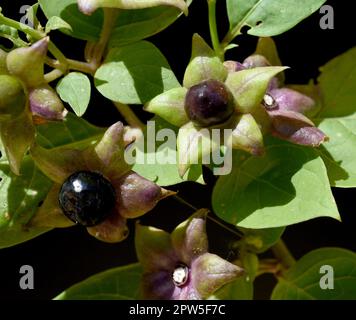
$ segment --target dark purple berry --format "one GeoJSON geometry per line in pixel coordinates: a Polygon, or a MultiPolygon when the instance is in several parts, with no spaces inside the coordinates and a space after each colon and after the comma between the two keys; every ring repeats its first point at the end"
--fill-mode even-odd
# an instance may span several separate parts
{"type": "Polygon", "coordinates": [[[108,180],[98,173],[87,171],[80,171],[69,176],[63,184],[59,193],[59,203],[65,215],[74,222],[87,227],[96,225],[104,221],[111,213],[115,206],[116,196],[114,188],[108,180]]]}
{"type": "Polygon", "coordinates": [[[185,105],[185,110],[190,120],[195,124],[202,127],[206,127],[225,122],[232,114],[234,110],[230,93],[224,84],[216,80],[209,80],[201,83],[190,88],[186,96],[185,105]]]}

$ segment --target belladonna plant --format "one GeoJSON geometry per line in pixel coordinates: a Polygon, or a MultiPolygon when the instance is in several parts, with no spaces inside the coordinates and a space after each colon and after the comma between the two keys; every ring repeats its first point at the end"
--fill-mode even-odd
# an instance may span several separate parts
{"type": "MultiPolygon", "coordinates": [[[[316,37],[307,45],[305,39],[278,37],[318,10],[326,0],[275,1],[223,0],[38,0],[19,21],[11,19],[10,7],[16,9],[17,1],[6,2],[0,10],[0,247],[9,249],[0,252],[1,263],[7,267],[14,252],[10,247],[26,242],[55,228],[72,228],[68,233],[62,230],[54,234],[58,251],[45,236],[32,244],[43,254],[42,244],[49,253],[75,269],[79,282],[58,295],[56,299],[137,299],[194,300],[252,299],[266,293],[273,299],[356,299],[356,257],[349,242],[342,248],[321,248],[306,253],[304,244],[309,239],[303,225],[316,218],[329,218],[333,230],[343,230],[346,238],[351,236],[340,220],[350,221],[349,212],[339,212],[331,188],[356,188],[356,92],[355,88],[356,52],[355,47],[342,54],[330,39],[339,31],[330,32],[327,45],[316,37]],[[87,261],[96,258],[96,265],[105,267],[107,258],[101,259],[112,248],[118,266],[83,280],[82,269],[90,270],[87,261]],[[341,54],[321,67],[318,76],[305,83],[295,78],[296,72],[316,75],[312,62],[316,50],[320,55],[320,62],[332,57],[330,49],[341,54]],[[258,277],[264,274],[273,275],[276,284],[259,292],[258,277]],[[286,228],[299,223],[298,231],[286,233],[286,243],[295,241],[292,254],[282,238],[286,228]],[[218,14],[226,3],[229,27],[225,37],[220,37],[226,24],[218,14]],[[77,259],[69,260],[63,240],[66,236],[77,259]],[[166,57],[156,45],[163,39],[171,41],[164,45],[166,57]],[[205,25],[201,15],[207,4],[208,18],[205,25]],[[179,18],[181,23],[174,29],[166,29],[179,18]],[[243,41],[255,37],[257,47],[243,41]],[[161,39],[154,36],[165,29],[167,33],[161,39]],[[221,159],[230,163],[221,170],[221,159]],[[111,105],[118,114],[107,112],[111,105]],[[168,61],[180,69],[173,71],[168,61]],[[174,71],[184,76],[178,80],[174,71]],[[277,45],[285,49],[279,54],[277,45]]],[[[317,12],[309,21],[313,37],[326,22],[317,12]]],[[[330,231],[318,220],[313,224],[324,237],[330,231]]],[[[63,268],[58,268],[52,284],[67,276],[63,268]]],[[[327,241],[334,246],[335,233],[327,241]]],[[[5,288],[7,296],[14,288],[5,288]]]]}
{"type": "Polygon", "coordinates": [[[311,98],[290,89],[278,89],[276,75],[286,69],[286,67],[272,66],[263,55],[255,55],[247,58],[243,64],[232,61],[222,63],[217,55],[204,41],[199,35],[193,35],[191,60],[185,72],[183,83],[184,87],[172,89],[161,94],[146,104],[145,109],[158,115],[169,122],[181,128],[178,135],[178,155],[180,162],[180,175],[184,175],[191,164],[200,160],[214,149],[220,147],[220,138],[204,144],[199,141],[212,137],[203,133],[202,128],[217,129],[232,129],[227,141],[232,148],[244,150],[255,155],[260,155],[264,153],[263,135],[271,132],[278,137],[298,144],[317,147],[328,138],[302,113],[314,107],[315,103],[311,98]]]}

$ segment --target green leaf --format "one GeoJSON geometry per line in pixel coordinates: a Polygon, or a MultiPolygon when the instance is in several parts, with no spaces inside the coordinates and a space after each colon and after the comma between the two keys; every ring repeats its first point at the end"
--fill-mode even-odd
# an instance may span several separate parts
{"type": "Polygon", "coordinates": [[[61,80],[58,84],[56,89],[62,100],[68,103],[72,108],[78,117],[80,117],[84,114],[86,110],[89,105],[91,93],[91,87],[89,78],[85,75],[81,73],[77,72],[71,72],[61,80]]]}
{"type": "Polygon", "coordinates": [[[348,250],[337,248],[322,248],[311,252],[302,257],[294,266],[278,279],[279,281],[272,294],[271,299],[278,300],[331,300],[348,299],[352,300],[356,298],[356,254],[348,250]],[[322,289],[320,284],[325,282],[321,279],[327,275],[324,271],[320,269],[324,266],[329,266],[333,268],[334,284],[334,289],[322,289]]]}
{"type": "Polygon", "coordinates": [[[262,157],[254,157],[241,152],[234,152],[233,169],[230,175],[220,177],[214,189],[212,201],[213,207],[219,217],[232,224],[246,228],[259,229],[285,226],[323,216],[340,219],[338,211],[329,186],[325,165],[315,150],[279,141],[275,139],[271,139],[266,148],[266,154],[262,157]]]}
{"type": "Polygon", "coordinates": [[[234,37],[238,35],[244,26],[250,26],[248,33],[255,36],[266,37],[277,35],[282,33],[290,29],[319,9],[327,0],[302,0],[298,1],[290,0],[247,0],[243,1],[235,0],[227,0],[227,8],[230,25],[230,32],[234,37]]]}
{"type": "Polygon", "coordinates": [[[52,184],[50,180],[41,173],[35,166],[32,160],[27,156],[22,164],[21,175],[17,176],[11,172],[10,167],[3,151],[1,143],[0,144],[1,149],[0,168],[0,248],[6,248],[24,242],[41,234],[49,230],[45,228],[36,228],[28,227],[27,224],[34,215],[39,205],[45,198],[52,184]]]}
{"type": "Polygon", "coordinates": [[[356,165],[354,160],[356,155],[356,116],[356,93],[354,87],[356,80],[356,47],[332,60],[320,69],[322,72],[319,78],[319,86],[322,97],[322,107],[320,112],[316,116],[315,122],[319,123],[318,127],[327,135],[330,137],[330,141],[324,144],[320,151],[320,153],[326,165],[331,186],[340,187],[356,187],[356,165]]]}
{"type": "Polygon", "coordinates": [[[48,33],[53,30],[64,29],[71,31],[72,31],[72,27],[65,21],[61,18],[56,16],[51,16],[53,17],[50,17],[47,23],[45,28],[45,32],[48,33]]]}
{"type": "Polygon", "coordinates": [[[55,300],[135,300],[139,298],[140,282],[142,270],[140,264],[134,264],[126,266],[120,267],[108,270],[93,276],[69,288],[56,297],[55,300]]]}
{"type": "Polygon", "coordinates": [[[356,46],[345,53],[333,59],[320,69],[322,72],[318,79],[320,89],[323,96],[323,108],[317,117],[322,118],[341,117],[351,115],[356,112],[356,92],[355,88],[356,78],[356,46]]]}
{"type": "Polygon", "coordinates": [[[188,12],[188,8],[184,0],[143,0],[135,1],[137,0],[132,1],[122,0],[78,0],[78,6],[81,12],[86,13],[84,14],[91,15],[95,11],[100,8],[106,8],[126,10],[133,10],[161,6],[172,6],[177,8],[184,12],[187,16],[188,12]]]}
{"type": "Polygon", "coordinates": [[[226,80],[226,84],[232,93],[237,106],[238,111],[245,113],[251,112],[255,107],[260,105],[263,98],[266,92],[269,83],[272,78],[280,72],[288,68],[286,67],[256,67],[256,68],[244,70],[237,72],[229,73],[228,77],[226,80]]]}
{"type": "MultiPolygon", "coordinates": [[[[109,42],[109,47],[117,47],[141,40],[151,36],[163,30],[171,24],[182,14],[179,9],[171,7],[162,6],[152,8],[133,10],[120,10],[115,27],[113,28],[109,42]]],[[[71,25],[73,32],[69,33],[69,30],[63,29],[62,31],[69,34],[73,37],[94,42],[98,40],[103,22],[103,12],[100,8],[90,16],[85,15],[78,10],[77,0],[38,0],[47,18],[54,16],[58,16],[71,25]]],[[[193,0],[188,0],[187,2],[188,6],[193,0]]]]}
{"type": "Polygon", "coordinates": [[[327,169],[330,182],[331,185],[337,187],[356,187],[356,165],[355,161],[356,155],[356,119],[355,115],[350,117],[338,118],[330,118],[322,120],[318,127],[328,136],[330,137],[330,141],[324,144],[319,150],[320,154],[324,161],[327,169]]]}
{"type": "Polygon", "coordinates": [[[104,134],[105,129],[94,126],[82,119],[77,117],[73,113],[69,113],[64,120],[59,122],[48,122],[37,127],[37,134],[36,141],[43,147],[48,149],[67,145],[71,147],[85,147],[97,140],[104,134]]]}
{"type": "Polygon", "coordinates": [[[166,59],[158,49],[152,44],[146,41],[142,41],[119,48],[114,48],[110,50],[104,63],[97,71],[95,75],[95,84],[100,93],[107,98],[111,100],[127,104],[141,104],[150,100],[154,97],[163,92],[180,86],[166,59]]]}
{"type": "Polygon", "coordinates": [[[22,47],[27,46],[27,43],[21,39],[19,35],[17,30],[14,28],[10,27],[6,25],[0,25],[0,37],[6,38],[7,39],[11,41],[15,47],[22,47]]]}
{"type": "MultiPolygon", "coordinates": [[[[51,229],[34,227],[28,224],[37,211],[39,205],[46,197],[52,185],[51,181],[37,169],[32,159],[28,156],[25,157],[21,167],[20,176],[14,175],[10,170],[9,164],[4,152],[3,147],[0,142],[1,155],[0,165],[0,248],[9,247],[29,240],[51,229]]],[[[104,131],[89,124],[85,121],[69,113],[67,117],[63,122],[51,122],[37,127],[37,142],[47,148],[52,148],[60,146],[68,145],[80,147],[85,147],[100,137],[104,131]]]]}
{"type": "MultiPolygon", "coordinates": [[[[178,168],[176,147],[166,143],[169,138],[163,137],[165,141],[157,141],[159,139],[154,139],[156,142],[155,147],[156,152],[141,148],[136,149],[136,159],[142,158],[145,161],[139,161],[134,165],[133,170],[142,176],[156,183],[161,186],[168,186],[184,182],[185,181],[194,181],[198,183],[205,184],[202,175],[202,169],[201,165],[193,165],[183,178],[179,176],[178,168]],[[157,162],[151,164],[151,159],[166,159],[167,163],[157,162]]],[[[176,138],[177,128],[158,117],[154,117],[151,121],[154,121],[157,133],[162,129],[168,129],[173,133],[176,138]]],[[[147,131],[145,134],[147,141],[147,131]]]]}

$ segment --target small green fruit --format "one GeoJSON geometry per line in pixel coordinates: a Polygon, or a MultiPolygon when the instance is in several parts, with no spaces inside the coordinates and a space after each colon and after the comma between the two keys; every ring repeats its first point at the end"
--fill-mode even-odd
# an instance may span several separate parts
{"type": "Polygon", "coordinates": [[[29,87],[33,88],[38,86],[44,82],[44,63],[48,47],[49,39],[50,38],[46,37],[35,43],[30,47],[26,47],[18,48],[8,53],[6,61],[8,70],[10,74],[19,77],[29,87]]]}
{"type": "Polygon", "coordinates": [[[11,119],[15,118],[22,113],[25,108],[27,100],[25,90],[21,82],[17,78],[7,75],[0,75],[0,120],[4,120],[11,119]]]}

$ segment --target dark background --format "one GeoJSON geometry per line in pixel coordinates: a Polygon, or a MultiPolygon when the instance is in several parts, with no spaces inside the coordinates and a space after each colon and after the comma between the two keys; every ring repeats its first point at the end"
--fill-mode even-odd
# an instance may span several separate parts
{"type": "MultiPolygon", "coordinates": [[[[0,298],[15,299],[48,299],[52,298],[69,286],[103,270],[136,261],[133,243],[133,231],[128,240],[118,244],[101,243],[88,235],[85,229],[78,227],[54,230],[28,242],[0,251],[0,298]],[[26,263],[34,267],[35,273],[35,289],[24,291],[19,289],[19,268],[26,263]]],[[[316,78],[318,74],[318,67],[355,45],[354,36],[355,29],[351,15],[352,10],[341,1],[327,1],[335,9],[335,30],[322,30],[319,26],[319,21],[322,15],[317,12],[290,31],[275,38],[283,64],[292,67],[287,72],[287,83],[305,83],[311,78],[316,78]]],[[[325,246],[338,246],[356,251],[356,237],[355,228],[356,218],[353,202],[356,192],[352,189],[333,189],[342,218],[342,223],[324,217],[289,227],[283,237],[295,257],[299,258],[311,250],[325,246]]],[[[189,18],[182,17],[168,29],[149,39],[159,47],[168,60],[177,77],[181,80],[190,56],[192,34],[197,32],[209,41],[206,0],[195,0],[190,9],[189,18]]],[[[166,199],[157,205],[155,209],[141,218],[141,222],[170,230],[192,213],[191,209],[172,199],[166,199]]],[[[108,126],[118,120],[122,120],[112,105],[98,94],[94,89],[91,106],[84,117],[98,126],[108,126]]],[[[185,183],[171,188],[180,192],[180,196],[198,207],[210,207],[213,178],[209,176],[207,186],[185,183]]],[[[222,228],[209,221],[208,230],[211,250],[228,259],[235,257],[231,249],[231,241],[236,239],[222,228]]],[[[53,33],[52,39],[70,58],[83,59],[82,50],[84,42],[72,39],[59,33],[53,33]]],[[[257,38],[245,35],[239,38],[240,47],[228,52],[226,59],[242,60],[254,51],[257,38]]],[[[267,299],[275,282],[272,276],[265,275],[257,279],[255,297],[259,299],[267,299]]],[[[34,4],[32,0],[0,1],[5,15],[18,19],[20,18],[19,8],[25,4],[34,4]]],[[[224,0],[220,0],[218,6],[218,20],[220,35],[224,35],[228,27],[224,0]]],[[[137,107],[138,113],[144,121],[150,116],[144,113],[137,107]]]]}

